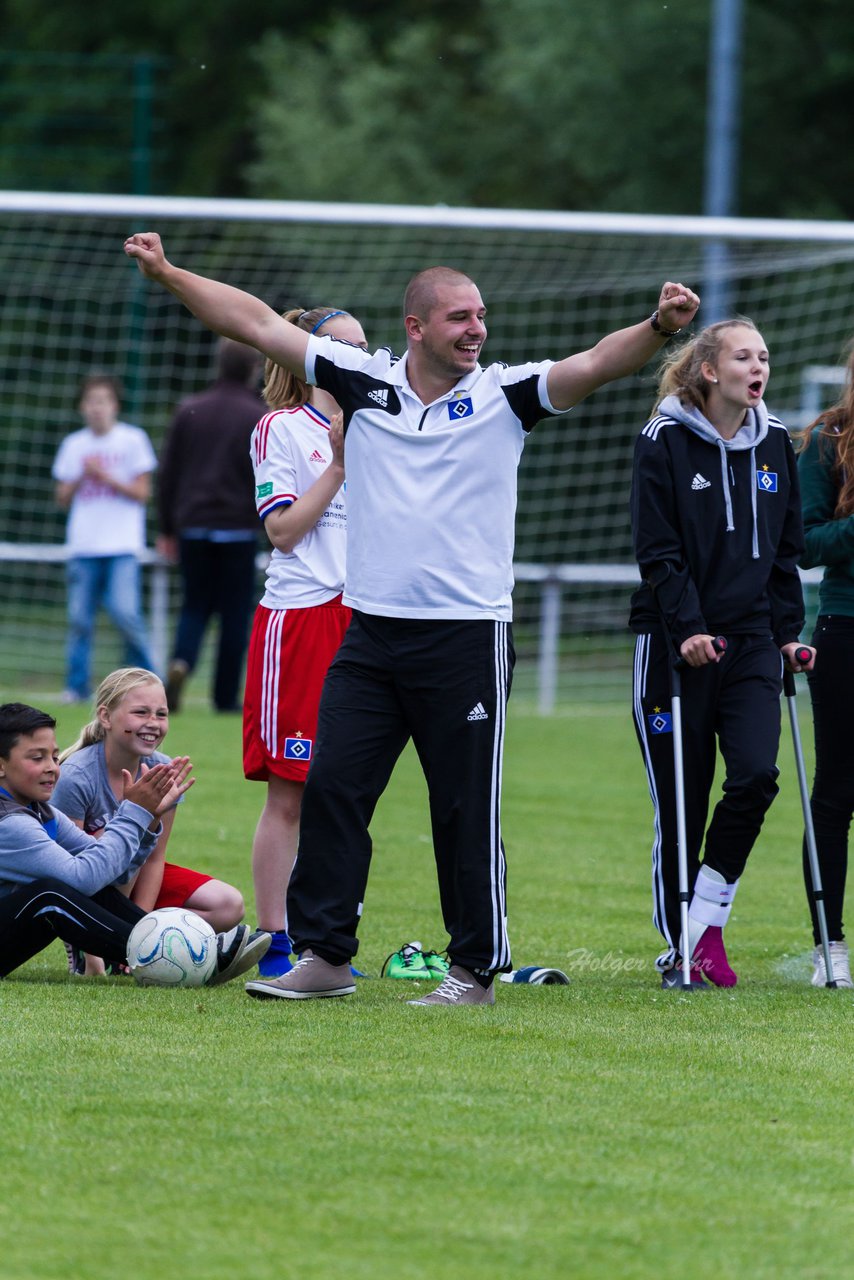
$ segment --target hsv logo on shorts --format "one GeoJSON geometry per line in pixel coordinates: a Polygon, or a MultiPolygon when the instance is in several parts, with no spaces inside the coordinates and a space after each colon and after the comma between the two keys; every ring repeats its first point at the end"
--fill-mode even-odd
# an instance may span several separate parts
{"type": "Polygon", "coordinates": [[[283,758],[292,760],[309,761],[312,753],[313,740],[304,738],[300,735],[286,738],[284,743],[283,758]]]}

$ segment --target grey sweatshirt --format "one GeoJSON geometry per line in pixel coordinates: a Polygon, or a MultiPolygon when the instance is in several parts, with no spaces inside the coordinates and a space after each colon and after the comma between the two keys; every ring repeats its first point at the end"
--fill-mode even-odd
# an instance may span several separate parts
{"type": "Polygon", "coordinates": [[[7,894],[20,885],[45,877],[55,878],[89,896],[118,880],[126,878],[142,865],[153,849],[162,830],[148,831],[153,815],[131,801],[122,801],[100,839],[87,835],[62,813],[49,805],[22,806],[5,792],[0,791],[0,896],[7,894]]]}

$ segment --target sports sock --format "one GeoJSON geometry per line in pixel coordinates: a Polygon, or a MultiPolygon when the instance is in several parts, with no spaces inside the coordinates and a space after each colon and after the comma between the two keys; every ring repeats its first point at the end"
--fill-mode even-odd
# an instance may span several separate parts
{"type": "Polygon", "coordinates": [[[293,948],[291,940],[286,930],[271,931],[272,942],[269,950],[288,955],[292,952],[293,948]]]}
{"type": "Polygon", "coordinates": [[[689,905],[689,936],[691,956],[707,927],[714,926],[723,929],[729,918],[739,881],[729,884],[721,873],[703,864],[700,868],[695,883],[694,892],[689,905]]]}
{"type": "Polygon", "coordinates": [[[286,930],[272,931],[272,942],[268,950],[259,962],[258,967],[260,976],[266,978],[280,977],[289,972],[293,966],[290,957],[292,950],[292,942],[286,930]]]}

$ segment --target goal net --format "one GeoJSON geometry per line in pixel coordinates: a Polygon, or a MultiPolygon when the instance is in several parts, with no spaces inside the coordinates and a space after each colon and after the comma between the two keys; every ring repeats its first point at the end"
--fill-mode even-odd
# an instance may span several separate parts
{"type": "MultiPolygon", "coordinates": [[[[749,315],[760,325],[773,357],[769,406],[794,428],[805,415],[805,370],[836,368],[852,326],[850,300],[854,283],[854,225],[793,223],[238,201],[33,195],[0,192],[0,276],[3,304],[0,338],[0,397],[5,443],[0,489],[0,570],[4,604],[0,629],[0,684],[9,694],[50,693],[63,687],[64,577],[55,549],[63,540],[64,516],[53,504],[51,463],[62,436],[80,425],[76,406],[81,378],[94,369],[118,373],[127,391],[122,417],[145,428],[158,448],[175,404],[211,378],[214,338],[164,290],[146,283],[121,249],[132,230],[159,229],[172,262],[259,294],[276,309],[327,303],[349,309],[361,319],[371,343],[402,350],[401,299],[412,273],[435,262],[455,266],[477,280],[488,308],[487,359],[514,362],[567,355],[652,312],[663,279],[680,279],[702,290],[713,244],[731,312],[749,315]]],[[[653,404],[655,367],[600,390],[568,414],[539,424],[525,450],[520,475],[516,588],[517,691],[572,706],[621,697],[628,690],[631,640],[625,625],[633,575],[628,507],[633,439],[653,404]],[[551,695],[543,696],[542,679],[552,679],[551,695]]],[[[97,676],[123,660],[105,620],[98,625],[97,676]]],[[[174,581],[167,596],[168,630],[175,601],[174,581]]],[[[202,672],[193,691],[204,697],[202,672]]]]}

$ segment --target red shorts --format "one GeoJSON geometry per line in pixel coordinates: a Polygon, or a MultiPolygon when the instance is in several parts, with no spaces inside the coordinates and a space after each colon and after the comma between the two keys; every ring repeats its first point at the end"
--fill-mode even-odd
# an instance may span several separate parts
{"type": "Polygon", "coordinates": [[[318,708],[324,678],[348,627],[352,611],[342,604],[341,595],[321,606],[273,611],[259,604],[255,614],[248,655],[243,725],[244,773],[247,779],[267,781],[272,774],[287,780],[305,782],[316,738],[318,708]]]}
{"type": "Polygon", "coordinates": [[[182,907],[197,889],[214,878],[210,876],[190,869],[166,862],[164,866],[163,878],[158,896],[153,909],[164,907],[182,907]]]}

